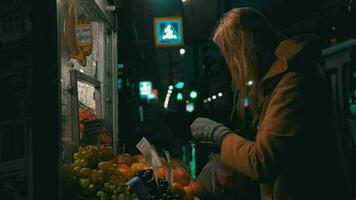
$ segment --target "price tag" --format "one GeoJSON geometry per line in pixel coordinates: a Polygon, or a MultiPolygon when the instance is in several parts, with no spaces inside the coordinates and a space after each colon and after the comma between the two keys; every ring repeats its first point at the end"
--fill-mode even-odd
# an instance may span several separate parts
{"type": "Polygon", "coordinates": [[[160,167],[162,164],[161,160],[156,150],[148,140],[147,140],[144,136],[136,146],[143,155],[144,156],[146,161],[147,161],[154,167],[160,167]]]}
{"type": "Polygon", "coordinates": [[[152,166],[156,167],[157,168],[161,166],[162,166],[161,158],[159,156],[155,148],[154,149],[153,145],[150,153],[151,158],[151,162],[152,166]]]}
{"type": "Polygon", "coordinates": [[[151,144],[144,136],[136,146],[143,155],[145,158],[145,160],[151,164],[154,172],[154,176],[157,187],[158,187],[158,182],[157,171],[156,171],[158,167],[162,166],[162,163],[160,158],[156,150],[151,144]]]}
{"type": "Polygon", "coordinates": [[[150,154],[150,150],[152,147],[152,146],[148,140],[144,137],[143,137],[136,146],[138,149],[144,156],[145,157],[150,154]]]}
{"type": "Polygon", "coordinates": [[[90,23],[88,24],[77,24],[76,27],[76,33],[77,41],[79,45],[79,46],[90,45],[91,45],[92,38],[91,31],[91,25],[90,23]]]}

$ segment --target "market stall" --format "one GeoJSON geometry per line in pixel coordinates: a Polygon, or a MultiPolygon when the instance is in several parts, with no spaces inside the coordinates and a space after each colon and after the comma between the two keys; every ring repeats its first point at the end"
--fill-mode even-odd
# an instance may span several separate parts
{"type": "Polygon", "coordinates": [[[147,140],[143,139],[146,143],[137,146],[142,154],[131,155],[123,149],[119,148],[117,120],[118,107],[117,96],[117,66],[115,6],[110,6],[106,0],[72,0],[59,2],[59,32],[61,48],[60,55],[61,60],[62,140],[63,183],[62,188],[62,199],[137,199],[192,199],[200,193],[199,184],[192,179],[189,168],[180,160],[171,160],[168,151],[164,158],[160,156],[151,144],[147,140]]]}

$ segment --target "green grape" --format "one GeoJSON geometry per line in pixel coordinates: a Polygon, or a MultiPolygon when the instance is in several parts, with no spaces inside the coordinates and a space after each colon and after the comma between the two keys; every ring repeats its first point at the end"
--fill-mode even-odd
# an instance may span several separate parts
{"type": "Polygon", "coordinates": [[[111,184],[107,182],[104,184],[104,188],[102,188],[106,191],[110,191],[111,184]]]}
{"type": "Polygon", "coordinates": [[[77,159],[79,160],[75,160],[74,165],[76,167],[81,167],[81,163],[79,162],[82,160],[77,159]]]}
{"type": "Polygon", "coordinates": [[[81,179],[80,182],[80,186],[84,189],[89,187],[90,183],[90,179],[86,178],[85,179],[81,179]]]}
{"type": "Polygon", "coordinates": [[[110,191],[113,192],[115,191],[117,187],[115,186],[117,185],[111,185],[110,187],[110,191]]]}
{"type": "Polygon", "coordinates": [[[128,191],[128,186],[124,185],[121,185],[121,186],[117,188],[117,192],[121,194],[122,193],[124,193],[128,191]]]}
{"type": "Polygon", "coordinates": [[[80,158],[80,154],[81,153],[77,152],[73,154],[73,158],[76,160],[79,160],[80,158]]]}
{"type": "Polygon", "coordinates": [[[118,198],[118,200],[126,200],[126,195],[124,194],[120,194],[118,198]]]}
{"type": "Polygon", "coordinates": [[[88,187],[89,194],[90,193],[95,193],[97,189],[96,188],[95,184],[90,184],[88,187]]]}
{"type": "Polygon", "coordinates": [[[132,196],[132,200],[139,200],[138,196],[134,194],[132,196]]]}
{"type": "Polygon", "coordinates": [[[99,191],[95,194],[99,197],[101,197],[105,196],[105,193],[103,191],[99,191]]]}
{"type": "Polygon", "coordinates": [[[76,166],[73,168],[73,172],[75,176],[78,176],[80,172],[81,167],[80,166],[76,166]]]}
{"type": "Polygon", "coordinates": [[[88,165],[88,161],[87,163],[86,159],[81,159],[80,162],[80,166],[85,167],[89,166],[88,165]]]}

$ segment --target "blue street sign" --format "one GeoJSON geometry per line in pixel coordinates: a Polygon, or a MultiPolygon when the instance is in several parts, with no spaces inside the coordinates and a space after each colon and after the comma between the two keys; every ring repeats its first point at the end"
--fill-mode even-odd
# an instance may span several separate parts
{"type": "Polygon", "coordinates": [[[179,46],[183,45],[183,32],[182,21],[182,17],[158,17],[154,19],[155,44],[157,47],[168,46],[179,46]]]}
{"type": "Polygon", "coordinates": [[[147,98],[152,92],[152,82],[150,81],[140,81],[139,83],[139,87],[140,97],[143,98],[147,98]]]}

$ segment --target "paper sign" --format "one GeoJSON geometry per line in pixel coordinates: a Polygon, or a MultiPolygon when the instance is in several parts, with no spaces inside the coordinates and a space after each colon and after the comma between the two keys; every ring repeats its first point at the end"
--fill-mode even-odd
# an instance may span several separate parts
{"type": "Polygon", "coordinates": [[[154,167],[158,167],[162,166],[162,163],[160,158],[156,150],[151,144],[144,136],[136,146],[143,155],[144,156],[146,161],[147,161],[154,167]]]}
{"type": "Polygon", "coordinates": [[[91,39],[91,25],[90,23],[88,24],[84,24],[76,25],[76,34],[78,43],[80,46],[89,45],[90,45],[92,40],[91,39]]]}
{"type": "Polygon", "coordinates": [[[145,137],[143,137],[136,146],[141,153],[145,156],[149,154],[150,154],[150,150],[152,147],[152,146],[149,142],[145,137]]]}
{"type": "Polygon", "coordinates": [[[162,165],[161,158],[159,156],[155,148],[153,147],[151,150],[150,154],[151,156],[151,162],[152,166],[157,167],[163,166],[162,165]]]}

